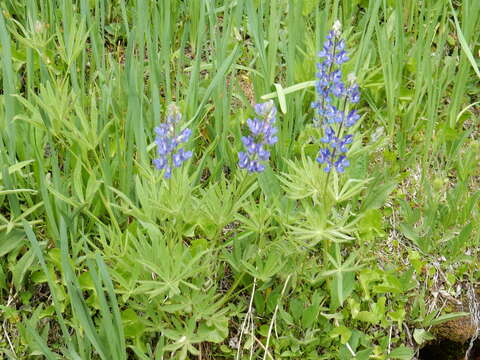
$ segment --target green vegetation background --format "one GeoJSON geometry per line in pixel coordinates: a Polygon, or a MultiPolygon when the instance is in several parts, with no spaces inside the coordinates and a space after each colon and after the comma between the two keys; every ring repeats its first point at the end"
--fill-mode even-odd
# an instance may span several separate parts
{"type": "MultiPolygon", "coordinates": [[[[260,359],[412,359],[424,343],[439,335],[433,331],[439,324],[462,319],[478,307],[474,293],[478,281],[480,169],[480,77],[479,64],[480,2],[476,0],[335,0],[329,1],[299,0],[191,0],[134,1],[4,0],[0,2],[0,307],[0,357],[15,359],[260,359]],[[344,72],[356,72],[363,97],[358,107],[362,117],[350,155],[352,165],[343,176],[327,177],[314,160],[318,147],[319,130],[312,127],[316,53],[335,18],[340,20],[351,58],[344,72]],[[251,105],[272,98],[278,106],[279,141],[274,150],[271,168],[259,176],[243,174],[236,165],[243,125],[253,113],[251,105]],[[162,120],[167,103],[176,101],[193,131],[193,158],[167,182],[151,165],[155,152],[153,128],[162,120]]],[[[474,328],[480,320],[472,316],[474,328]]]]}

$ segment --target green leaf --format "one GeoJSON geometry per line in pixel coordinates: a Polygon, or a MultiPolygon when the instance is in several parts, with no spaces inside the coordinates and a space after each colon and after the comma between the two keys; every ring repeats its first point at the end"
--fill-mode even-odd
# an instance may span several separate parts
{"type": "Polygon", "coordinates": [[[305,310],[304,305],[305,307],[305,301],[302,299],[296,298],[292,298],[289,304],[289,312],[297,322],[302,316],[305,310]]]}
{"type": "Polygon", "coordinates": [[[15,265],[12,270],[12,275],[13,275],[12,279],[14,284],[17,289],[20,289],[24,278],[26,274],[30,269],[35,259],[35,254],[33,248],[27,251],[15,265]]]}
{"type": "Polygon", "coordinates": [[[371,240],[378,236],[384,236],[383,225],[383,216],[382,212],[378,209],[370,209],[364,213],[359,222],[359,230],[362,234],[361,239],[365,239],[366,241],[371,240]]]}
{"type": "Polygon", "coordinates": [[[377,314],[373,313],[375,312],[367,311],[361,311],[357,314],[356,318],[357,320],[367,322],[373,324],[379,323],[378,322],[379,320],[377,314]]]}
{"type": "Polygon", "coordinates": [[[456,13],[453,7],[452,2],[453,1],[449,0],[449,2],[452,12],[459,41],[461,45],[462,49],[467,57],[478,78],[480,78],[480,71],[475,59],[469,46],[464,36],[457,18],[456,13]]]}
{"type": "Polygon", "coordinates": [[[271,167],[266,167],[265,171],[264,171],[258,175],[258,182],[263,192],[267,196],[268,201],[279,202],[281,191],[281,187],[279,181],[275,175],[271,167]]]}
{"type": "Polygon", "coordinates": [[[394,180],[385,180],[385,183],[381,184],[381,180],[380,178],[375,181],[371,183],[367,190],[368,191],[367,196],[362,207],[364,211],[372,209],[377,209],[383,206],[389,195],[395,188],[398,183],[394,180]]]}
{"type": "Polygon", "coordinates": [[[391,359],[407,360],[411,360],[412,359],[414,355],[414,351],[410,348],[402,345],[403,346],[398,347],[391,351],[389,355],[391,359]]]}
{"type": "MultiPolygon", "coordinates": [[[[6,275],[0,263],[0,290],[5,290],[7,289],[6,279],[6,275]]],[[[1,291],[0,292],[1,295],[1,291]]]]}
{"type": "MultiPolygon", "coordinates": [[[[57,293],[55,290],[55,283],[49,271],[47,266],[39,243],[29,223],[23,220],[23,227],[28,238],[32,246],[34,252],[40,263],[40,265],[47,277],[49,286],[51,292],[56,315],[56,319],[59,324],[62,331],[63,338],[67,340],[67,345],[70,352],[73,353],[73,349],[72,340],[69,332],[67,328],[65,320],[63,316],[62,302],[59,298],[57,293]]],[[[31,335],[37,339],[40,344],[41,338],[33,327],[31,327],[26,329],[31,332],[31,335]]],[[[43,352],[49,359],[48,354],[50,353],[48,349],[43,349],[43,352]]]]}
{"type": "Polygon", "coordinates": [[[338,321],[343,320],[344,317],[342,313],[332,313],[334,314],[327,313],[321,312],[323,313],[319,313],[327,319],[329,320],[333,319],[338,320],[338,321]]]}
{"type": "MultiPolygon", "coordinates": [[[[29,160],[25,161],[19,162],[13,165],[8,168],[8,175],[10,175],[16,172],[21,172],[20,170],[35,161],[33,160],[29,160]]],[[[0,180],[4,179],[3,178],[3,175],[1,171],[0,173],[0,180]]]]}
{"type": "Polygon", "coordinates": [[[121,312],[121,317],[124,328],[126,338],[127,337],[142,337],[145,327],[134,310],[130,308],[125,310],[121,312]]]}
{"type": "Polygon", "coordinates": [[[442,315],[434,319],[430,322],[429,322],[428,326],[433,326],[452,320],[464,317],[470,316],[470,313],[464,312],[454,312],[456,313],[451,313],[442,315]]]}
{"type": "Polygon", "coordinates": [[[335,328],[330,332],[330,337],[334,338],[338,336],[342,337],[341,338],[341,342],[342,344],[346,344],[350,338],[352,334],[352,331],[346,327],[344,326],[339,326],[335,328]]]}
{"type": "Polygon", "coordinates": [[[361,268],[361,267],[355,264],[356,253],[352,252],[345,262],[342,263],[342,256],[340,250],[339,244],[335,244],[335,258],[327,252],[326,255],[332,266],[332,270],[328,270],[319,274],[320,278],[333,276],[333,280],[329,281],[330,294],[332,299],[331,305],[332,309],[343,305],[343,303],[353,291],[356,285],[355,276],[355,272],[361,268]]]}
{"type": "Polygon", "coordinates": [[[9,233],[3,232],[0,233],[0,258],[4,256],[10,252],[17,249],[24,244],[25,233],[21,231],[14,230],[9,233]]]}
{"type": "Polygon", "coordinates": [[[289,313],[284,310],[280,308],[279,310],[279,314],[280,318],[284,321],[289,325],[291,326],[295,324],[293,317],[289,313]]]}
{"type": "Polygon", "coordinates": [[[304,16],[308,16],[315,8],[316,4],[317,6],[317,1],[315,0],[304,0],[303,3],[302,15],[304,16]]]}
{"type": "Polygon", "coordinates": [[[285,98],[285,94],[281,85],[281,84],[276,83],[274,84],[277,92],[280,108],[283,114],[286,114],[287,110],[286,100],[285,98]]]}
{"type": "Polygon", "coordinates": [[[88,272],[83,272],[78,278],[79,283],[83,291],[84,290],[95,290],[95,286],[93,282],[91,274],[88,272]]]}
{"type": "Polygon", "coordinates": [[[315,292],[312,298],[312,302],[310,306],[308,306],[305,310],[302,315],[302,324],[305,329],[311,328],[316,321],[318,316],[319,312],[327,309],[321,305],[324,298],[319,292],[315,292]]]}
{"type": "Polygon", "coordinates": [[[406,312],[404,308],[402,307],[398,309],[398,310],[389,312],[388,315],[390,318],[392,320],[397,322],[399,328],[401,328],[403,322],[405,318],[406,312]]]}
{"type": "Polygon", "coordinates": [[[206,321],[201,323],[198,328],[198,335],[203,338],[207,341],[216,343],[220,343],[224,341],[227,337],[229,332],[228,327],[228,318],[223,316],[216,316],[206,321]]]}
{"type": "Polygon", "coordinates": [[[424,329],[415,329],[413,335],[414,339],[417,343],[417,344],[421,345],[426,342],[434,339],[435,338],[432,334],[428,332],[424,329]]]}
{"type": "MultiPolygon", "coordinates": [[[[316,83],[316,81],[312,80],[314,81],[308,81],[296,84],[286,88],[282,89],[282,93],[285,95],[298,91],[302,90],[309,87],[314,87],[316,83]]],[[[278,92],[271,92],[273,93],[269,93],[262,96],[261,97],[262,100],[266,100],[274,98],[278,96],[278,92]]]]}
{"type": "Polygon", "coordinates": [[[193,116],[185,125],[187,128],[194,121],[195,121],[200,114],[203,110],[204,106],[219,83],[225,79],[225,75],[234,61],[240,51],[237,44],[230,54],[222,63],[218,68],[218,70],[207,88],[199,105],[196,112],[193,116]]]}
{"type": "Polygon", "coordinates": [[[260,314],[263,314],[265,311],[266,306],[265,299],[265,298],[262,293],[258,292],[257,291],[254,295],[254,302],[256,311],[260,314]]]}
{"type": "Polygon", "coordinates": [[[402,232],[404,236],[411,240],[415,243],[417,243],[420,236],[419,235],[415,229],[410,224],[404,223],[399,224],[399,226],[400,232],[402,232]]]}
{"type": "Polygon", "coordinates": [[[379,281],[381,279],[381,275],[380,275],[378,270],[366,269],[362,269],[359,276],[359,281],[363,290],[365,294],[365,299],[369,301],[370,297],[371,283],[379,281]]]}
{"type": "Polygon", "coordinates": [[[367,349],[360,351],[356,353],[355,360],[369,360],[371,355],[373,351],[372,349],[367,349]]]}
{"type": "Polygon", "coordinates": [[[342,306],[345,300],[348,298],[355,288],[355,274],[352,272],[345,272],[343,275],[340,271],[333,279],[331,287],[332,291],[331,295],[337,300],[340,306],[342,306]]]}
{"type": "Polygon", "coordinates": [[[452,254],[454,256],[458,255],[464,248],[467,244],[470,238],[470,235],[473,229],[474,228],[472,223],[468,223],[470,224],[465,225],[458,236],[449,241],[448,248],[452,254]]]}

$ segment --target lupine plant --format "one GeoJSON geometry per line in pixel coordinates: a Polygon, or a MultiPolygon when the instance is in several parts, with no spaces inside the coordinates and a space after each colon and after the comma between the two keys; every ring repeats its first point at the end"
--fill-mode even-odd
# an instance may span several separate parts
{"type": "Polygon", "coordinates": [[[344,172],[350,163],[346,156],[349,146],[353,140],[353,135],[346,133],[360,118],[355,109],[349,109],[349,105],[358,103],[360,95],[358,85],[354,74],[348,74],[347,83],[344,82],[341,66],[349,60],[345,47],[345,42],[341,37],[341,23],[337,20],[334,24],[333,28],[328,34],[322,49],[317,55],[322,59],[317,65],[317,76],[316,90],[318,98],[311,105],[316,111],[315,125],[323,127],[324,135],[320,141],[326,145],[321,148],[316,159],[318,163],[325,165],[324,169],[327,173],[333,168],[338,172],[344,172]]]}
{"type": "Polygon", "coordinates": [[[182,148],[178,147],[187,142],[191,135],[191,130],[186,128],[179,132],[178,126],[182,118],[182,114],[176,104],[173,103],[168,106],[165,122],[155,128],[156,137],[155,142],[157,146],[157,150],[158,158],[154,159],[153,162],[156,168],[164,171],[164,177],[168,179],[172,174],[172,168],[181,166],[183,162],[189,159],[192,155],[192,151],[186,151],[182,148]]]}
{"type": "Polygon", "coordinates": [[[264,171],[265,167],[264,162],[268,161],[270,157],[270,151],[266,148],[270,145],[274,145],[278,140],[277,134],[277,128],[274,126],[277,110],[272,100],[267,102],[258,104],[255,105],[255,112],[257,116],[252,119],[248,118],[247,123],[250,133],[248,136],[243,136],[241,139],[246,151],[239,151],[238,156],[239,160],[238,164],[241,169],[245,169],[251,173],[264,171]]]}

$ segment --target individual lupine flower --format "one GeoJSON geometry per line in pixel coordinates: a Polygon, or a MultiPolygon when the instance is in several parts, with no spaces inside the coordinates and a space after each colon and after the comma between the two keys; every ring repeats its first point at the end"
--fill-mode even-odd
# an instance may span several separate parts
{"type": "Polygon", "coordinates": [[[267,102],[255,105],[255,111],[257,116],[252,119],[248,119],[247,123],[250,133],[248,136],[243,136],[241,140],[244,146],[246,151],[239,151],[238,156],[239,160],[238,164],[240,168],[245,169],[251,173],[264,171],[265,167],[263,163],[269,160],[270,156],[270,151],[266,149],[270,145],[274,145],[278,140],[277,134],[277,129],[274,125],[276,118],[276,108],[272,100],[267,102]]]}
{"type": "Polygon", "coordinates": [[[317,65],[317,80],[316,84],[317,100],[311,104],[316,113],[314,124],[323,127],[324,136],[320,140],[325,145],[318,151],[317,162],[325,165],[324,171],[328,172],[333,168],[339,172],[344,172],[349,163],[346,154],[349,146],[353,141],[353,134],[347,134],[343,136],[343,132],[356,124],[360,117],[355,109],[349,109],[349,105],[358,103],[360,98],[360,91],[354,74],[348,74],[346,83],[344,82],[341,67],[349,59],[345,47],[345,42],[341,37],[341,23],[337,20],[328,34],[321,50],[318,55],[322,60],[317,65]]]}
{"type": "Polygon", "coordinates": [[[350,127],[354,125],[360,118],[360,117],[356,111],[357,110],[351,110],[346,117],[345,121],[345,125],[346,127],[350,127]]]}
{"type": "Polygon", "coordinates": [[[328,172],[330,171],[331,165],[331,152],[329,148],[321,148],[316,159],[318,163],[322,164],[326,164],[325,171],[328,172]]]}
{"type": "Polygon", "coordinates": [[[182,148],[178,147],[187,142],[191,135],[191,130],[188,128],[183,129],[179,134],[177,128],[182,116],[178,107],[173,103],[168,106],[165,122],[155,128],[156,137],[155,142],[157,146],[157,150],[158,158],[154,159],[153,162],[154,166],[159,170],[164,170],[164,178],[170,178],[172,173],[172,168],[176,167],[180,167],[183,162],[189,159],[192,155],[192,151],[186,151],[182,148]]]}
{"type": "Polygon", "coordinates": [[[353,141],[353,135],[349,134],[347,135],[345,135],[342,140],[338,141],[335,146],[341,153],[345,153],[349,150],[348,149],[347,145],[351,144],[353,141]]]}
{"type": "Polygon", "coordinates": [[[356,81],[356,77],[355,74],[351,73],[347,76],[347,80],[350,85],[347,89],[347,93],[348,99],[351,103],[358,103],[360,98],[360,93],[358,85],[356,81]]]}
{"type": "Polygon", "coordinates": [[[326,127],[325,130],[325,134],[323,138],[320,140],[324,143],[330,143],[335,140],[336,140],[335,132],[332,127],[326,127]]]}
{"type": "Polygon", "coordinates": [[[334,164],[336,171],[342,173],[346,170],[343,169],[347,167],[351,164],[350,163],[346,157],[347,156],[342,155],[340,157],[339,155],[337,162],[336,160],[334,164]]]}

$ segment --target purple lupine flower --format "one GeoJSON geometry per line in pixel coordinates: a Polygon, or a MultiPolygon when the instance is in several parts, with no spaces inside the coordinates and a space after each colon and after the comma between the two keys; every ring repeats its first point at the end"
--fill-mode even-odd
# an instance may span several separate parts
{"type": "Polygon", "coordinates": [[[350,127],[354,125],[360,118],[360,117],[356,111],[357,110],[351,110],[346,117],[345,121],[345,125],[346,127],[350,127]]]}
{"type": "Polygon", "coordinates": [[[336,137],[335,139],[336,141],[331,143],[331,147],[336,149],[339,153],[346,153],[348,150],[347,145],[351,144],[353,140],[353,135],[349,134],[339,141],[336,137]]]}
{"type": "Polygon", "coordinates": [[[331,164],[331,153],[329,148],[324,148],[319,151],[319,152],[316,160],[321,164],[325,163],[327,164],[331,164]]]}
{"type": "Polygon", "coordinates": [[[336,139],[335,134],[335,132],[332,127],[329,126],[325,128],[325,135],[321,140],[322,142],[327,144],[332,142],[336,139]]]}
{"type": "Polygon", "coordinates": [[[348,79],[347,79],[350,84],[346,91],[348,98],[348,100],[352,103],[358,103],[360,98],[360,93],[358,85],[356,82],[356,78],[354,74],[352,73],[348,75],[348,79]]]}
{"type": "Polygon", "coordinates": [[[251,135],[241,137],[241,140],[246,151],[241,151],[237,154],[239,159],[238,164],[241,169],[245,169],[251,173],[264,171],[265,166],[262,162],[268,161],[270,157],[270,151],[266,149],[269,145],[273,145],[278,141],[278,137],[276,135],[277,129],[274,125],[276,118],[276,108],[272,100],[264,103],[256,104],[254,108],[257,116],[252,119],[248,119],[247,124],[251,135]]]}
{"type": "Polygon", "coordinates": [[[316,161],[325,165],[324,171],[328,172],[333,168],[338,172],[344,172],[346,167],[350,164],[346,156],[349,146],[353,141],[353,134],[347,134],[342,136],[345,131],[355,125],[360,118],[359,114],[353,109],[349,109],[350,104],[358,103],[360,98],[360,91],[354,74],[349,74],[345,84],[341,66],[349,60],[345,42],[341,37],[341,23],[337,20],[328,34],[322,48],[318,54],[321,59],[316,65],[317,71],[316,75],[317,79],[316,85],[317,99],[311,104],[316,114],[314,124],[323,127],[324,136],[319,140],[326,145],[320,149],[316,161]]]}
{"type": "Polygon", "coordinates": [[[346,156],[342,155],[343,156],[339,156],[338,160],[334,163],[335,168],[339,173],[343,173],[345,170],[344,168],[348,167],[350,164],[346,156]]]}
{"type": "Polygon", "coordinates": [[[157,146],[157,150],[158,158],[154,159],[153,162],[154,166],[159,170],[164,170],[163,174],[164,178],[170,178],[172,174],[172,167],[180,167],[183,162],[189,159],[192,155],[192,151],[186,151],[182,148],[177,148],[182,144],[186,143],[190,137],[192,132],[189,128],[185,128],[179,133],[177,133],[178,124],[181,120],[182,116],[178,107],[173,103],[168,106],[165,122],[155,128],[156,137],[155,142],[157,146]]]}

